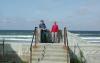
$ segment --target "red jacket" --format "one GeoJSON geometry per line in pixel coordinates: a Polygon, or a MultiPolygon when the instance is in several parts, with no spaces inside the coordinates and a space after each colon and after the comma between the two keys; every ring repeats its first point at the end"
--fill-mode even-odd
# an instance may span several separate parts
{"type": "Polygon", "coordinates": [[[54,24],[52,27],[51,33],[52,32],[58,32],[59,29],[57,24],[54,24]]]}

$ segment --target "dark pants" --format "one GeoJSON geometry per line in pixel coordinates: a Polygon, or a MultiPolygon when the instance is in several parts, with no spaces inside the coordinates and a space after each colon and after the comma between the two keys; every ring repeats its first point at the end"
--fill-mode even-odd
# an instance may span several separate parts
{"type": "Polygon", "coordinates": [[[47,42],[46,39],[47,41],[46,36],[46,30],[41,30],[41,43],[47,43],[47,42]]]}

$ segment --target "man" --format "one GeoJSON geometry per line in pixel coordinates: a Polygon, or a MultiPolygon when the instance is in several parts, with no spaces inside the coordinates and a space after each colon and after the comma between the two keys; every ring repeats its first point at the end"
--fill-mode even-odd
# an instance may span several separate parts
{"type": "Polygon", "coordinates": [[[40,20],[39,29],[40,27],[40,34],[41,40],[40,38],[41,42],[42,43],[46,43],[46,26],[44,22],[44,20],[40,20]]]}
{"type": "Polygon", "coordinates": [[[44,20],[40,20],[39,28],[42,30],[45,30],[46,28],[46,24],[45,26],[44,20]]]}

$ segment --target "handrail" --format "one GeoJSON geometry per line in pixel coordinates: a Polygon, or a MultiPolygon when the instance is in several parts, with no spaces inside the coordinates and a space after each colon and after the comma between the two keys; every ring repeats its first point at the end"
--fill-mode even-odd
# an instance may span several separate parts
{"type": "Polygon", "coordinates": [[[34,36],[34,32],[33,32],[32,43],[31,41],[30,50],[30,63],[32,63],[32,47],[34,36]]]}
{"type": "Polygon", "coordinates": [[[70,55],[69,57],[70,52],[69,48],[68,39],[67,29],[68,28],[64,27],[64,45],[67,49],[67,63],[70,63],[70,55]],[[66,43],[67,41],[67,45],[66,43]]]}
{"type": "Polygon", "coordinates": [[[4,52],[5,47],[4,49],[5,43],[5,39],[3,39],[3,61],[5,58],[5,53],[4,55],[5,51],[4,52]]]}
{"type": "Polygon", "coordinates": [[[64,46],[67,47],[68,51],[69,49],[68,38],[67,29],[68,28],[64,27],[64,46]],[[67,43],[66,44],[66,42],[67,42],[67,43]]]}
{"type": "Polygon", "coordinates": [[[5,60],[5,39],[3,37],[2,44],[2,55],[1,59],[3,60],[0,60],[0,62],[8,62],[8,60],[5,60]]]}
{"type": "Polygon", "coordinates": [[[35,40],[35,47],[36,45],[36,40],[37,39],[35,39],[34,40],[34,37],[35,35],[35,38],[36,38],[36,33],[37,28],[36,26],[33,32],[33,34],[32,41],[30,47],[30,63],[32,63],[32,49],[33,39],[34,41],[35,40]]]}
{"type": "Polygon", "coordinates": [[[5,47],[4,49],[5,43],[5,39],[3,39],[2,42],[2,58],[1,56],[2,60],[2,61],[0,59],[0,62],[4,62],[6,61],[4,60],[5,58],[5,53],[4,55],[5,51],[4,52],[5,47]]]}
{"type": "Polygon", "coordinates": [[[67,38],[66,40],[67,35],[66,31],[66,27],[64,27],[64,47],[68,47],[66,46],[66,42],[67,38]]]}

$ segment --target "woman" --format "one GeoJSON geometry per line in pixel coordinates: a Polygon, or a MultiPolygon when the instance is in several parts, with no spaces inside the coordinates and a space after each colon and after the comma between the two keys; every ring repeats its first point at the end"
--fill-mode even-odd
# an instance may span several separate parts
{"type": "Polygon", "coordinates": [[[57,33],[59,29],[58,24],[57,26],[56,20],[52,26],[51,33],[52,31],[52,42],[57,42],[57,33]]]}

